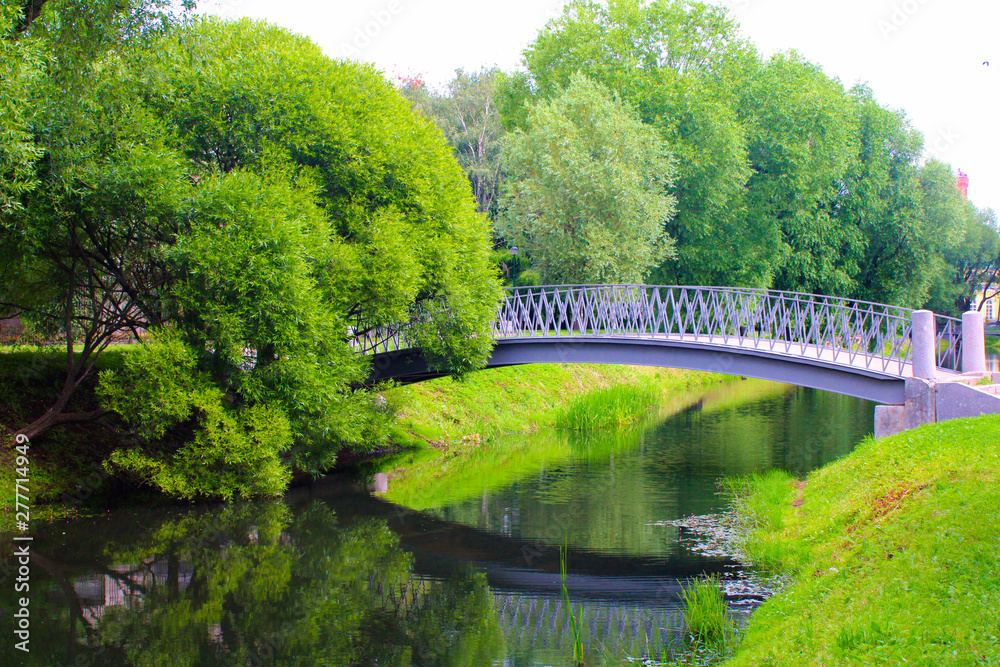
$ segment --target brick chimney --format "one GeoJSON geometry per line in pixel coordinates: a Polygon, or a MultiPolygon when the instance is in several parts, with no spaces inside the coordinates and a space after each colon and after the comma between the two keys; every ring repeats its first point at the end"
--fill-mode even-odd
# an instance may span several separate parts
{"type": "Polygon", "coordinates": [[[960,168],[956,179],[957,188],[967,200],[968,194],[969,179],[968,175],[964,173],[960,168]]]}

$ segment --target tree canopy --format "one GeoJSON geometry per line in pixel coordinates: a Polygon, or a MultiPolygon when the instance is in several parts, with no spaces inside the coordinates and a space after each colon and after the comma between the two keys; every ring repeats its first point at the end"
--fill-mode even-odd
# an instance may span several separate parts
{"type": "Polygon", "coordinates": [[[648,271],[672,254],[672,243],[663,226],[674,212],[675,199],[669,192],[674,176],[673,158],[658,134],[600,85],[576,74],[564,92],[550,101],[541,101],[528,112],[527,129],[509,135],[506,150],[506,167],[510,174],[509,193],[498,229],[505,237],[527,249],[547,282],[595,283],[639,283],[648,271]]]}
{"type": "MultiPolygon", "coordinates": [[[[989,220],[989,214],[965,212],[950,167],[922,163],[923,141],[902,112],[881,106],[868,86],[849,89],[794,52],[763,58],[740,36],[738,26],[726,9],[690,0],[571,0],[558,18],[549,22],[525,52],[526,78],[511,78],[504,101],[505,127],[528,129],[531,111],[545,100],[557,100],[573,77],[582,75],[602,85],[635,110],[644,124],[656,131],[676,161],[676,214],[664,225],[676,244],[676,252],[650,272],[649,280],[663,283],[741,285],[831,294],[917,307],[928,303],[965,260],[957,257],[963,237],[996,236],[995,230],[966,220],[989,220]]],[[[511,243],[528,230],[526,217],[521,228],[501,227],[511,243]]],[[[518,187],[516,179],[507,186],[512,192],[518,187]]]]}
{"type": "MultiPolygon", "coordinates": [[[[122,332],[153,332],[146,349],[100,382],[108,407],[120,415],[135,439],[112,462],[179,496],[252,494],[280,491],[291,467],[314,472],[329,466],[342,446],[369,447],[384,439],[385,415],[372,393],[364,388],[370,362],[350,347],[355,337],[420,318],[414,334],[435,368],[461,374],[484,363],[492,344],[488,333],[500,289],[490,259],[489,224],[477,211],[463,173],[438,128],[412,112],[408,103],[371,67],[329,60],[308,40],[261,22],[192,19],[171,21],[143,39],[96,50],[88,59],[75,105],[62,104],[60,64],[54,62],[33,91],[35,143],[45,149],[35,190],[22,196],[23,211],[7,218],[5,240],[21,238],[17,258],[23,270],[2,288],[7,313],[19,313],[66,338],[70,369],[63,394],[67,397],[90,371],[95,356],[122,332]],[[234,476],[199,477],[198,466],[208,459],[237,472],[234,476]]],[[[35,435],[60,422],[95,416],[61,414],[64,402],[21,430],[35,435]]]]}

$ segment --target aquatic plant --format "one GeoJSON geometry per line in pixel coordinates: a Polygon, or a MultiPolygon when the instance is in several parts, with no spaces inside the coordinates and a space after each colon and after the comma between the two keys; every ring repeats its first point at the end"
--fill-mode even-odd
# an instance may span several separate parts
{"type": "Polygon", "coordinates": [[[583,667],[584,663],[584,656],[582,638],[582,609],[578,619],[574,612],[570,600],[567,585],[567,542],[560,549],[560,574],[562,589],[563,600],[566,608],[572,633],[573,659],[574,664],[579,667],[583,667]]]}
{"type": "Polygon", "coordinates": [[[706,578],[697,580],[683,589],[682,596],[685,607],[685,622],[688,633],[693,643],[721,650],[731,643],[736,633],[736,626],[729,613],[720,585],[720,580],[716,574],[706,578]]]}

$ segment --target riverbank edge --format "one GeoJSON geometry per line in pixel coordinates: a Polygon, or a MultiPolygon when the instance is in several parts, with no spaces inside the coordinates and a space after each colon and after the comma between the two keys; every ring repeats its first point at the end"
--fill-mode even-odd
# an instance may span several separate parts
{"type": "MultiPolygon", "coordinates": [[[[666,396],[683,389],[722,381],[726,376],[688,371],[641,367],[549,364],[479,371],[459,382],[446,378],[386,391],[387,401],[396,408],[409,405],[410,414],[401,414],[393,431],[388,453],[432,447],[453,441],[497,435],[517,424],[521,430],[549,426],[559,410],[574,398],[590,390],[622,384],[654,386],[666,396]],[[438,424],[434,415],[447,416],[448,424],[438,424]],[[425,403],[429,400],[445,401],[436,406],[425,403]],[[511,388],[520,385],[521,397],[511,388]],[[493,402],[490,410],[484,409],[486,402],[493,402]]],[[[30,444],[28,485],[31,519],[49,522],[88,514],[87,501],[106,492],[112,476],[102,465],[122,436],[111,419],[105,423],[70,425],[54,429],[30,444]]],[[[55,399],[65,375],[65,352],[55,349],[6,351],[0,357],[0,424],[26,423],[46,409],[55,399]]],[[[99,358],[93,373],[76,391],[67,410],[85,412],[100,408],[95,392],[99,371],[120,369],[126,349],[108,349],[99,358]]],[[[11,533],[15,523],[15,451],[5,447],[0,455],[0,533],[11,533]]],[[[172,502],[151,491],[129,487],[124,491],[151,502],[172,502]]]]}
{"type": "Polygon", "coordinates": [[[555,428],[557,419],[576,401],[596,391],[626,385],[652,390],[661,402],[682,391],[728,381],[731,376],[708,372],[640,366],[589,364],[532,364],[478,371],[461,380],[446,377],[387,390],[384,394],[397,418],[392,440],[398,447],[431,447],[443,450],[462,442],[477,441],[503,435],[534,432],[546,428],[555,428]]]}
{"type": "Polygon", "coordinates": [[[787,574],[791,584],[755,611],[733,658],[723,664],[729,667],[756,665],[862,665],[873,664],[974,665],[1000,664],[1000,610],[994,602],[1000,594],[1000,521],[1000,487],[997,483],[1000,472],[1000,415],[936,423],[878,441],[868,437],[849,455],[812,473],[803,481],[779,472],[736,483],[735,511],[745,531],[741,549],[758,565],[787,574]]]}

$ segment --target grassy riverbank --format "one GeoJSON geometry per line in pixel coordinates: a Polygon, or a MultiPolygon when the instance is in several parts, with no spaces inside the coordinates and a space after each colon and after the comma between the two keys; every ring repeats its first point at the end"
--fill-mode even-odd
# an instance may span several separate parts
{"type": "Polygon", "coordinates": [[[763,565],[788,571],[794,584],[764,604],[752,618],[737,655],[726,664],[733,667],[755,665],[1000,665],[1000,498],[1000,415],[930,425],[878,441],[868,439],[846,458],[819,469],[802,482],[775,473],[752,481],[738,508],[743,519],[756,528],[745,545],[749,555],[763,565]]]}
{"type": "Polygon", "coordinates": [[[536,364],[478,371],[461,381],[443,378],[386,391],[387,398],[398,412],[397,444],[408,445],[423,443],[441,446],[466,440],[483,440],[497,435],[535,431],[556,426],[596,392],[614,387],[636,387],[655,404],[665,400],[678,391],[725,381],[728,376],[710,373],[659,368],[589,364],[536,364]]]}

